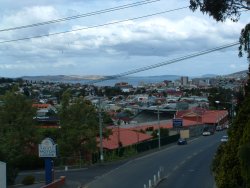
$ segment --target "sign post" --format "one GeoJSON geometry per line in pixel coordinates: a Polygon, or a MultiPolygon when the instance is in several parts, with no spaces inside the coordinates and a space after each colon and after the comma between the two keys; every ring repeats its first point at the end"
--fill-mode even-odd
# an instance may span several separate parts
{"type": "Polygon", "coordinates": [[[40,158],[44,158],[45,164],[45,179],[46,185],[51,183],[53,180],[53,159],[51,158],[55,158],[57,155],[57,146],[51,138],[44,138],[46,139],[42,140],[41,144],[39,144],[39,156],[40,158]]]}

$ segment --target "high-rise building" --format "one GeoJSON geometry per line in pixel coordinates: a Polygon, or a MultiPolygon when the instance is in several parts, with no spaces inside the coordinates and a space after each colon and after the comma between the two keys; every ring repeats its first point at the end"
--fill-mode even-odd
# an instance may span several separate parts
{"type": "Polygon", "coordinates": [[[186,76],[182,76],[181,79],[181,85],[185,86],[188,85],[188,77],[186,76]]]}

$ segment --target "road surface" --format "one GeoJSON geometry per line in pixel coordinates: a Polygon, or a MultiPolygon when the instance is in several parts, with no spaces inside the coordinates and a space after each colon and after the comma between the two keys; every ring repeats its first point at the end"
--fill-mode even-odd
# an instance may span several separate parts
{"type": "MultiPolygon", "coordinates": [[[[214,154],[220,142],[220,138],[227,133],[223,132],[218,132],[214,135],[205,137],[201,136],[190,141],[189,140],[187,145],[179,146],[174,144],[156,152],[128,161],[124,161],[103,165],[98,165],[88,168],[71,170],[66,172],[64,171],[58,171],[54,174],[57,178],[61,176],[66,176],[66,181],[69,187],[103,188],[142,188],[146,185],[148,185],[149,179],[153,180],[153,176],[156,175],[160,168],[164,170],[163,176],[167,178],[158,185],[159,188],[166,187],[171,187],[180,188],[185,186],[185,188],[202,187],[213,188],[215,183],[210,172],[210,165],[214,154]]],[[[44,180],[44,172],[35,172],[33,173],[30,172],[26,173],[21,173],[18,178],[18,182],[25,176],[31,173],[36,176],[36,180],[44,180]]]]}
{"type": "Polygon", "coordinates": [[[200,137],[189,142],[188,145],[179,146],[175,145],[165,149],[149,155],[132,160],[121,166],[100,177],[96,177],[96,179],[84,187],[91,188],[107,188],[105,187],[114,188],[142,188],[146,185],[148,185],[149,179],[153,180],[153,176],[158,172],[159,168],[164,169],[164,176],[167,176],[166,180],[160,183],[158,187],[173,187],[177,188],[198,187],[206,187],[213,188],[215,183],[212,175],[210,171],[210,165],[215,152],[220,143],[220,138],[226,133],[224,132],[218,132],[214,135],[205,137],[200,137]]]}
{"type": "Polygon", "coordinates": [[[171,172],[167,174],[165,179],[158,184],[157,188],[164,188],[168,187],[181,188],[200,188],[198,187],[207,188],[216,188],[215,184],[214,179],[211,173],[211,165],[214,154],[216,151],[216,146],[217,144],[213,145],[212,145],[204,150],[201,151],[193,156],[184,160],[183,163],[177,164],[175,168],[171,172]]]}

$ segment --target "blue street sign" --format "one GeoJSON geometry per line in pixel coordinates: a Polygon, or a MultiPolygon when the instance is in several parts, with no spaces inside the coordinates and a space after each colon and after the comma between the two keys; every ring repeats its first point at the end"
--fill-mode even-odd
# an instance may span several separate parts
{"type": "Polygon", "coordinates": [[[180,118],[177,118],[173,119],[173,128],[180,127],[184,126],[183,125],[183,120],[180,118]]]}
{"type": "Polygon", "coordinates": [[[44,138],[46,139],[42,140],[41,144],[39,144],[39,157],[44,158],[45,164],[45,177],[46,185],[52,183],[54,177],[53,176],[53,162],[52,158],[57,157],[57,146],[51,138],[44,138]]]}

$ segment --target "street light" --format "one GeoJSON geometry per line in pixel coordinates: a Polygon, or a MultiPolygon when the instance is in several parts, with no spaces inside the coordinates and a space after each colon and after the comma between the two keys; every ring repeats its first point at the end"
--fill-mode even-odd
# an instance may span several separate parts
{"type": "MultiPolygon", "coordinates": [[[[230,117],[231,119],[231,123],[233,120],[235,111],[234,113],[234,103],[233,98],[231,102],[227,102],[215,101],[216,104],[225,103],[226,104],[230,104],[230,108],[228,108],[230,117]]],[[[217,119],[219,119],[218,114],[217,115],[217,119]]],[[[219,109],[218,106],[217,109],[219,109]]],[[[219,126],[219,123],[218,124],[219,126]]]]}
{"type": "Polygon", "coordinates": [[[100,159],[102,163],[104,159],[103,154],[103,146],[102,131],[102,123],[101,108],[100,110],[101,106],[101,101],[99,97],[98,99],[99,105],[98,109],[99,119],[99,130],[100,144],[100,159]]]}
{"type": "MultiPolygon", "coordinates": [[[[227,102],[215,101],[215,103],[220,104],[218,103],[222,104],[222,103],[226,104],[230,104],[230,108],[226,108],[231,110],[229,110],[229,113],[231,117],[232,120],[234,116],[234,103],[233,98],[231,102],[227,102]]],[[[218,110],[218,107],[217,108],[218,110]]]]}
{"type": "Polygon", "coordinates": [[[220,104],[220,101],[215,101],[215,102],[217,105],[217,126],[219,126],[219,114],[218,109],[219,109],[218,105],[220,104]]]}

